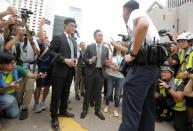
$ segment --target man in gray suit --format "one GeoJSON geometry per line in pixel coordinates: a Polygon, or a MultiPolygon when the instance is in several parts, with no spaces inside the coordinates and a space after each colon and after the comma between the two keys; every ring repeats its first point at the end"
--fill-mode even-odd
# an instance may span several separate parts
{"type": "Polygon", "coordinates": [[[83,105],[83,112],[81,113],[81,117],[83,120],[86,116],[88,110],[89,104],[91,97],[94,97],[95,107],[95,115],[99,117],[101,120],[105,120],[105,118],[101,112],[100,113],[101,103],[101,92],[104,81],[105,67],[109,61],[108,59],[109,55],[108,48],[103,45],[103,35],[101,31],[100,30],[96,30],[94,33],[94,37],[96,42],[90,45],[89,44],[84,54],[83,59],[84,60],[86,65],[84,73],[85,77],[85,95],[83,105]],[[91,92],[95,92],[94,94],[96,95],[92,96],[93,93],[91,92]]]}

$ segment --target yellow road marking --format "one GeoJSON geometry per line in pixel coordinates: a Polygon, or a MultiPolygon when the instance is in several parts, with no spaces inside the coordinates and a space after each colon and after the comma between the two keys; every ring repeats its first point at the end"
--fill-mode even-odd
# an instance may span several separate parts
{"type": "Polygon", "coordinates": [[[71,118],[60,117],[59,119],[59,123],[61,131],[89,131],[86,129],[82,128],[80,124],[73,119],[71,118]]]}

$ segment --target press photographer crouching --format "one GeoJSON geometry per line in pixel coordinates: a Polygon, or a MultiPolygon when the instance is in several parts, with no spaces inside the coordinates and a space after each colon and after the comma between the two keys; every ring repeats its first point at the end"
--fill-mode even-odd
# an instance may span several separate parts
{"type": "Polygon", "coordinates": [[[16,89],[20,88],[19,87],[19,82],[25,77],[26,77],[34,79],[41,77],[39,74],[33,74],[28,71],[22,67],[20,66],[16,66],[16,63],[14,59],[14,55],[10,53],[8,53],[0,52],[0,112],[4,114],[4,116],[10,118],[14,118],[18,115],[19,111],[19,109],[17,101],[15,97],[16,89]]]}
{"type": "Polygon", "coordinates": [[[161,67],[161,78],[159,81],[159,85],[155,94],[156,102],[156,108],[157,118],[160,120],[164,117],[168,120],[172,118],[173,116],[173,120],[174,128],[176,131],[187,131],[187,117],[185,101],[184,94],[183,96],[184,85],[183,81],[179,79],[176,79],[173,77],[174,73],[173,69],[168,65],[165,65],[161,67]],[[167,113],[164,114],[164,110],[167,110],[167,113]]]}

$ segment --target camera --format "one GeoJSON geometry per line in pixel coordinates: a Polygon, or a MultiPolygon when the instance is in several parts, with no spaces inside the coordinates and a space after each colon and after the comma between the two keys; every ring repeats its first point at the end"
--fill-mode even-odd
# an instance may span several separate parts
{"type": "Polygon", "coordinates": [[[188,73],[193,74],[193,68],[189,68],[191,69],[188,69],[188,73]]]}
{"type": "Polygon", "coordinates": [[[125,42],[129,42],[131,40],[130,36],[121,34],[119,34],[117,35],[122,37],[122,41],[125,42]]]}
{"type": "Polygon", "coordinates": [[[34,13],[26,9],[22,8],[21,11],[21,18],[26,19],[28,19],[29,18],[31,14],[32,14],[34,13]]]}

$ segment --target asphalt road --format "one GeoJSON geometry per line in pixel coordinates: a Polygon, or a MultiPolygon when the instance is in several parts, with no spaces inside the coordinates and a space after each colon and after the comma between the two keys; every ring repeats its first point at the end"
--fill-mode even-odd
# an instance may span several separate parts
{"type": "MultiPolygon", "coordinates": [[[[70,98],[71,104],[70,102],[69,106],[71,109],[70,111],[74,113],[75,113],[75,119],[60,118],[60,129],[63,131],[117,131],[119,127],[121,120],[121,116],[117,118],[113,117],[112,107],[110,113],[103,113],[105,115],[106,119],[107,120],[103,121],[98,118],[94,115],[94,109],[90,108],[86,118],[82,120],[81,118],[80,120],[80,114],[82,110],[82,98],[80,102],[74,99],[74,91],[72,87],[71,92],[70,98]]],[[[3,119],[2,122],[4,128],[0,130],[3,131],[52,131],[52,129],[50,126],[49,108],[48,109],[40,113],[34,113],[33,110],[33,104],[34,102],[33,99],[29,108],[29,118],[25,120],[22,121],[17,119],[7,120],[9,119],[3,119]]],[[[166,123],[164,122],[162,123],[156,123],[156,130],[154,131],[174,131],[170,123],[166,123]]],[[[50,98],[50,93],[47,100],[47,106],[49,107],[50,98]]],[[[102,113],[104,107],[104,103],[103,101],[102,108],[102,113]]],[[[113,106],[114,105],[110,106],[113,107],[113,106]]]]}

